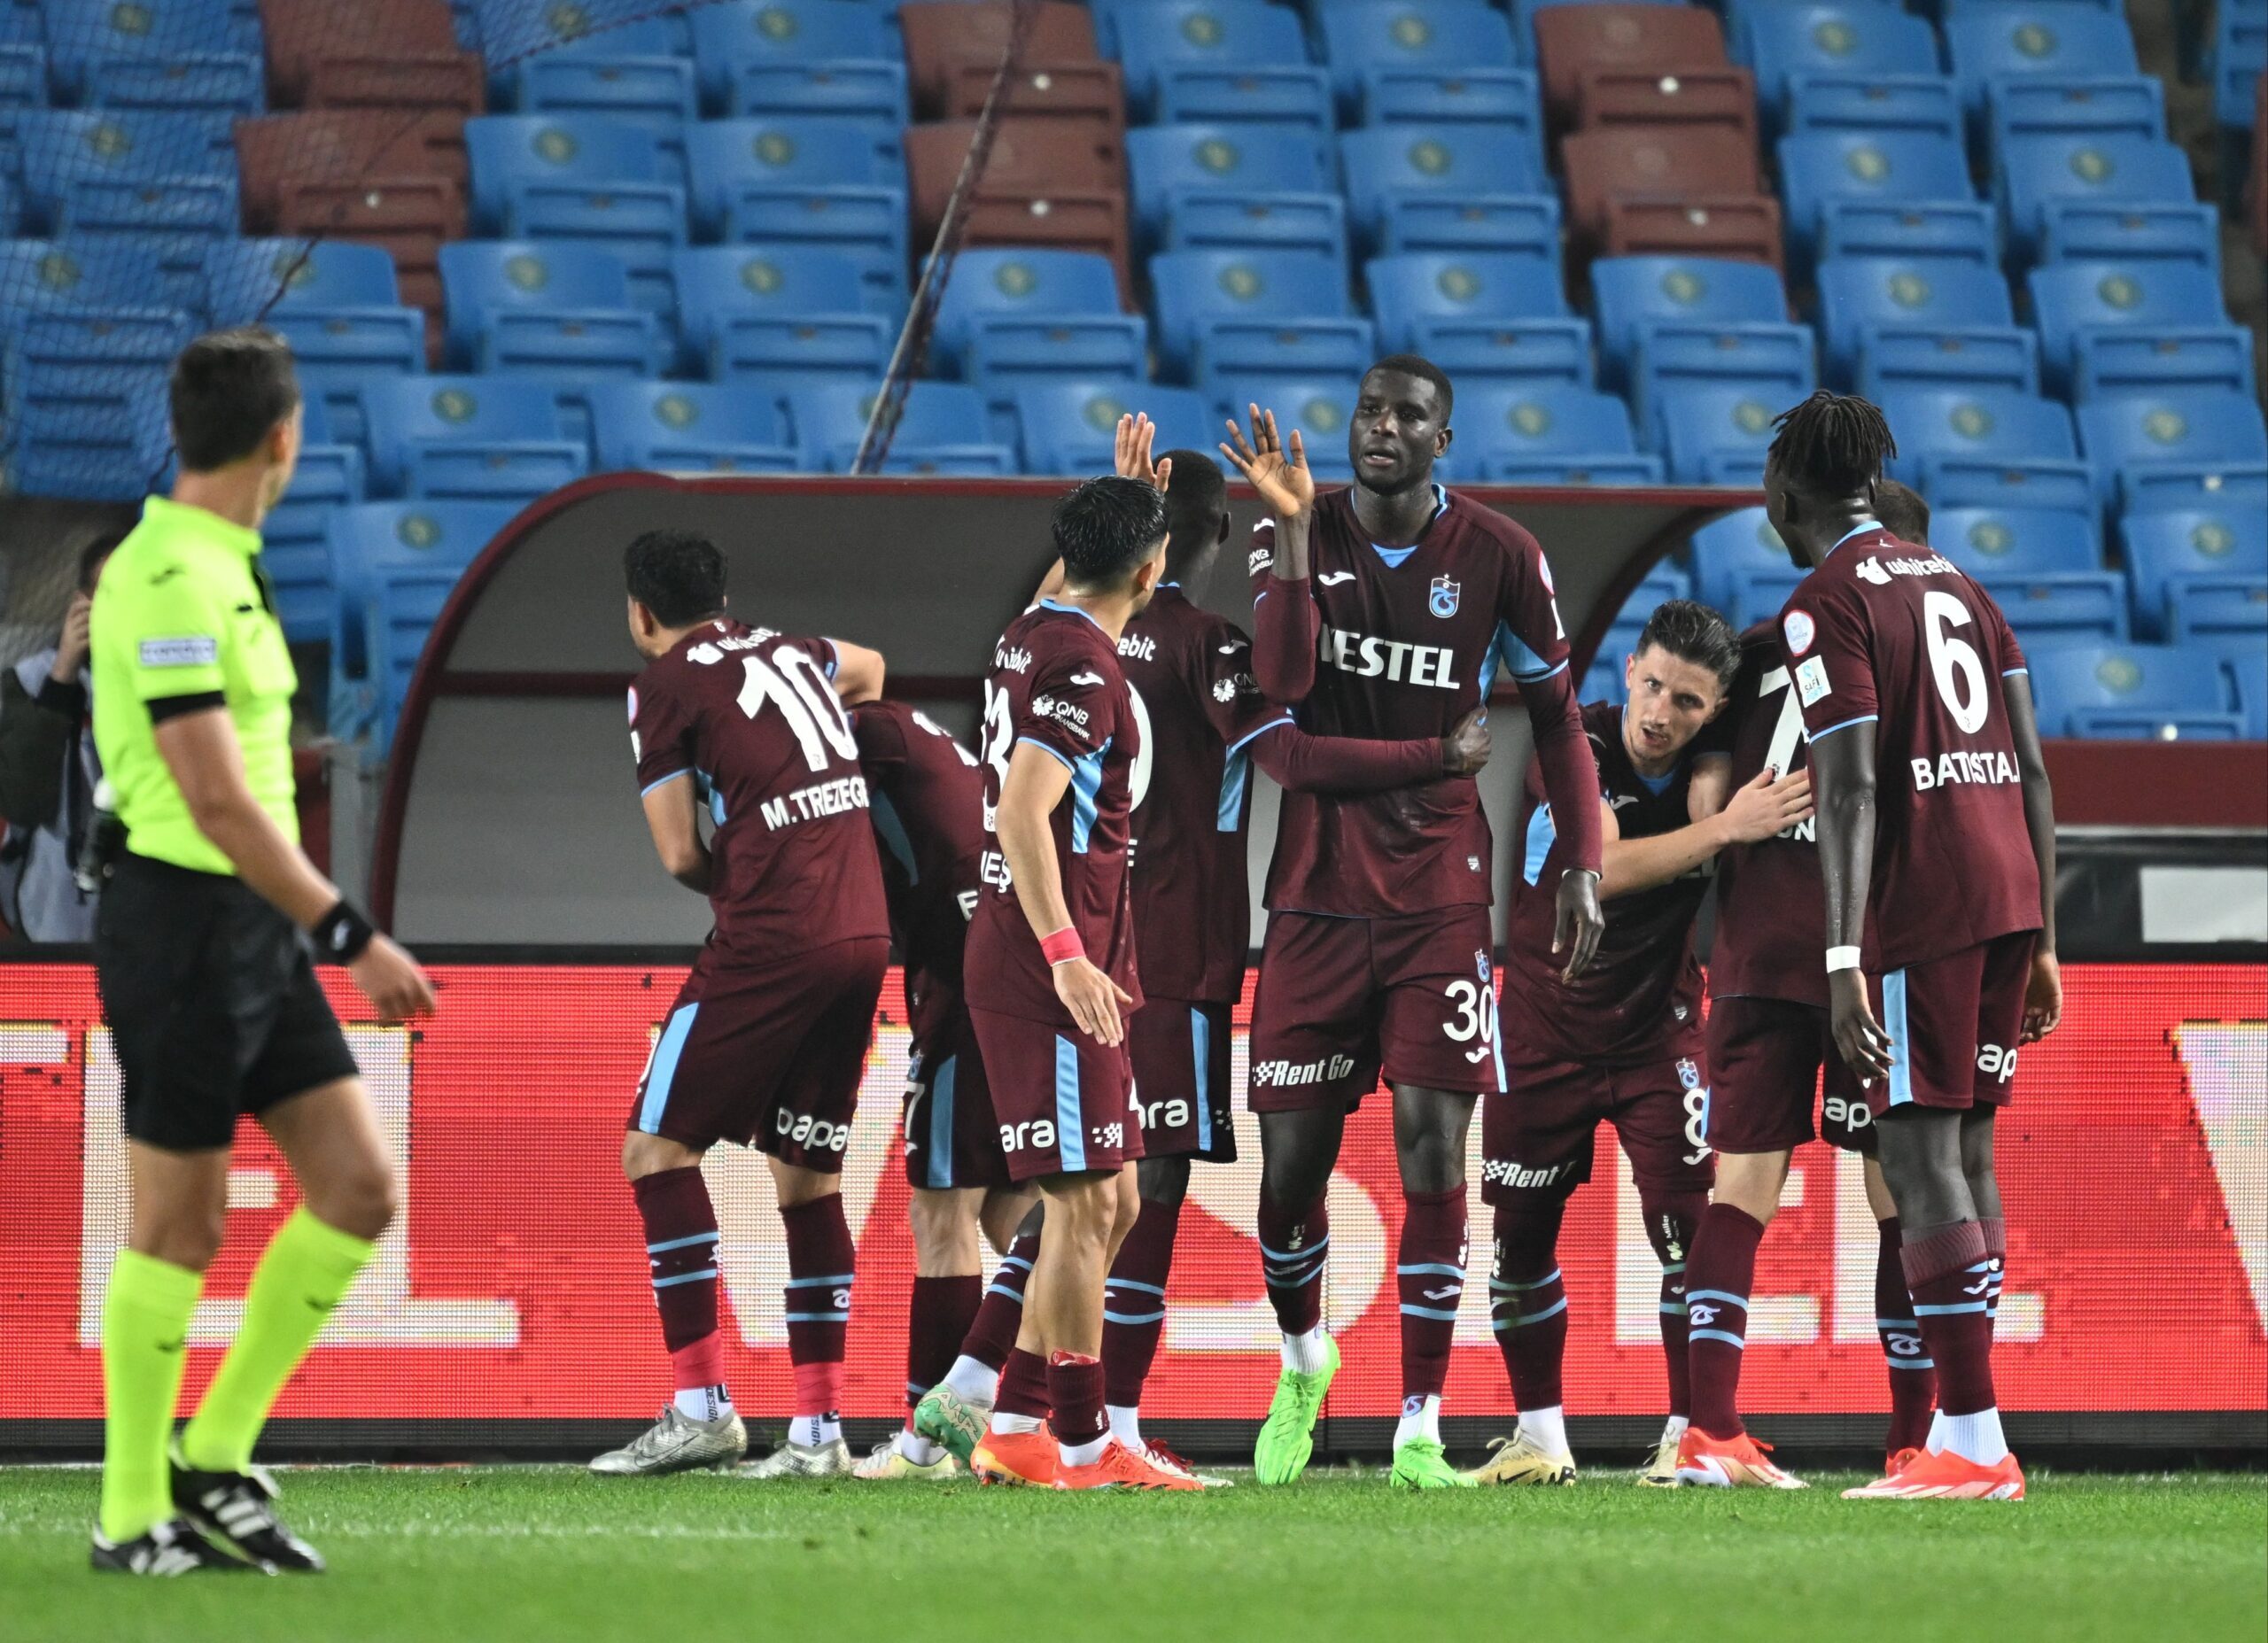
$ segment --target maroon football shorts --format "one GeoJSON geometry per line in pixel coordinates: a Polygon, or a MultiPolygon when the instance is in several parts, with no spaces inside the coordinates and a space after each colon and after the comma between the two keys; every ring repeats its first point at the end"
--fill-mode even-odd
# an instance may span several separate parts
{"type": "Polygon", "coordinates": [[[928,1039],[917,1041],[909,1069],[903,1113],[905,1172],[910,1187],[927,1190],[1006,1187],[1010,1183],[983,1057],[965,1008],[954,1011],[928,1039]]]}
{"type": "Polygon", "coordinates": [[[1231,1007],[1228,1004],[1181,1001],[1150,996],[1128,1022],[1128,1042],[1141,1120],[1144,1158],[1186,1157],[1212,1163],[1234,1162],[1237,1155],[1231,1110],[1231,1007]]]}
{"type": "Polygon", "coordinates": [[[1978,1104],[2006,1105],[2011,1098],[2024,1001],[2038,932],[2023,930],[1948,955],[1866,979],[1877,1020],[1892,1041],[1894,1061],[1888,1079],[1874,1081],[1865,1097],[1877,1120],[1904,1104],[1963,1111],[1978,1104]]]}
{"type": "Polygon", "coordinates": [[[1711,1077],[1705,1132],[1709,1144],[1720,1152],[1746,1154],[1790,1151],[1817,1136],[1840,1149],[1872,1157],[1876,1150],[1872,1113],[1856,1080],[1833,1045],[1826,1010],[1798,1002],[1735,995],[1712,1001],[1706,1023],[1707,1064],[1711,1077]],[[1817,1130],[1814,1127],[1814,1094],[1820,1094],[1817,1130]]]}
{"type": "Polygon", "coordinates": [[[1712,1153],[1703,1136],[1709,1100],[1706,1073],[1697,1042],[1691,1054],[1629,1066],[1599,1067],[1568,1062],[1512,1062],[1508,1067],[1508,1090],[1483,1101],[1482,1197],[1490,1204],[1509,1201],[1515,1192],[1534,1191],[1565,1197],[1590,1176],[1596,1127],[1603,1120],[1612,1124],[1639,1184],[1669,1192],[1708,1192],[1713,1180],[1712,1153]]]}
{"type": "Polygon", "coordinates": [[[1115,1170],[1143,1154],[1139,1110],[1133,1104],[1131,1063],[1125,1044],[1108,1048],[1075,1027],[971,1008],[969,1014],[982,1050],[992,1096],[999,1144],[1010,1179],[1018,1183],[1059,1174],[1115,1170]]]}
{"type": "Polygon", "coordinates": [[[755,1146],[788,1164],[831,1174],[841,1171],[889,953],[886,938],[870,937],[836,942],[785,961],[758,965],[734,962],[705,947],[679,995],[650,1058],[626,1127],[703,1150],[721,1140],[755,1146]]]}
{"type": "Polygon", "coordinates": [[[1254,1112],[1353,1109],[1377,1085],[1381,1067],[1389,1082],[1456,1092],[1490,1093],[1504,1088],[1490,954],[1492,936],[1488,909],[1469,905],[1390,918],[1339,918],[1279,911],[1269,918],[1259,973],[1251,1037],[1249,1104],[1254,1112]]]}

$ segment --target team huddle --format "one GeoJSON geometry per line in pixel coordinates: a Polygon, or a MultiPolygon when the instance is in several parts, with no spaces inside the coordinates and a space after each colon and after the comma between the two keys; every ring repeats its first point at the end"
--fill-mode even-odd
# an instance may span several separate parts
{"type": "Polygon", "coordinates": [[[1874,406],[1821,392],[1782,417],[1765,476],[1768,513],[1805,577],[1777,620],[1737,635],[1714,610],[1679,599],[1655,609],[1626,666],[1627,704],[1579,703],[1548,562],[1526,530],[1434,482],[1450,440],[1451,384],[1427,360],[1402,354],[1365,375],[1349,425],[1352,486],[1319,496],[1300,443],[1259,407],[1219,449],[1268,510],[1251,541],[1251,633],[1193,601],[1231,532],[1223,468],[1193,451],[1155,455],[1145,418],[1121,423],[1116,474],[1082,484],[1054,509],[1055,568],[995,646],[975,749],[883,694],[884,659],[851,642],[783,635],[727,616],[723,554],[698,536],[649,532],[625,554],[631,634],[647,663],[628,702],[641,800],[664,866],[712,903],[716,926],[656,1040],[624,1142],[677,1391],[654,1426],[592,1469],[636,1476],[740,1462],[748,1445],[721,1368],[716,1216],[699,1164],[719,1140],[767,1154],[785,1226],[795,1418],[754,1474],[1190,1491],[1206,1484],[1139,1424],[1192,1166],[1234,1159],[1230,1023],[1251,949],[1246,861],[1254,766],[1283,788],[1251,1027],[1248,1096],[1262,1148],[1257,1244],[1282,1343],[1280,1376],[1253,1457],[1262,1484],[1297,1479],[1340,1355],[1322,1316],[1330,1183],[1348,1116],[1384,1078],[1405,1204],[1395,1262],[1403,1392],[1390,1483],[1404,1489],[1573,1482],[1560,1388],[1570,1306],[1556,1244],[1604,1120],[1616,1128],[1658,1259],[1669,1416],[1643,1482],[1800,1488],[1743,1429],[1736,1395],[1755,1259],[1795,1148],[1815,1135],[1862,1154],[1881,1241],[1875,1293],[1893,1413],[1884,1474],[1860,1498],[2023,1498],[1992,1390],[1991,1332],[2007,1249],[1991,1143],[2022,1044],[2056,1026],[2052,810],[2021,652],[1992,599],[1927,546],[1927,507],[1881,473],[1896,446],[1874,406]],[[856,1261],[837,1182],[892,942],[902,958],[914,1054],[903,1120],[915,1249],[904,1429],[864,1461],[850,1454],[837,1414],[856,1261]],[[1449,1464],[1440,1408],[1468,1265],[1466,1143],[1479,1102],[1491,1317],[1520,1418],[1476,1470],[1449,1464]],[[1493,958],[1491,833],[1474,778],[1490,756],[1486,706],[1501,670],[1516,683],[1534,733],[1500,977],[1493,958]],[[1713,884],[1718,916],[1705,1000],[1693,930],[1713,884]]]}

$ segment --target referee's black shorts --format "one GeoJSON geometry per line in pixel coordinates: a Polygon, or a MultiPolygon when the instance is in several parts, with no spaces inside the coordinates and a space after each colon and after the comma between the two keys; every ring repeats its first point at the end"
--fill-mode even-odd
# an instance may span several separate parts
{"type": "Polygon", "coordinates": [[[286,917],[237,878],[195,872],[128,853],[122,856],[98,903],[95,947],[98,981],[122,1076],[124,1130],[132,1139],[175,1151],[219,1148],[232,1143],[237,1118],[359,1072],[338,1023],[316,979],[306,938],[286,917]]]}

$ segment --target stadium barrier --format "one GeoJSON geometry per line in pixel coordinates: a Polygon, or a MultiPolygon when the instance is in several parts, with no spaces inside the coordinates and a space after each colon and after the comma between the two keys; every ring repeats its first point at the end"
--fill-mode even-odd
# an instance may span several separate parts
{"type": "MultiPolygon", "coordinates": [[[[641,1425],[670,1391],[634,1208],[617,1170],[618,1135],[647,1052],[683,971],[629,962],[488,963],[436,954],[440,1013],[415,1030],[361,1023],[349,1031],[408,1186],[405,1212],[282,1400],[268,1452],[307,1455],[595,1453],[641,1425]]],[[[2018,1445],[2268,1451],[2268,967],[2105,964],[2068,967],[2065,1027],[2023,1058],[1998,1148],[2012,1239],[1995,1369],[2018,1445]]],[[[126,1222],[125,1150],[118,1127],[119,1077],[89,967],[27,958],[0,965],[0,1269],[7,1273],[11,1374],[0,1378],[0,1453],[84,1459],[98,1452],[102,1290],[126,1222]]],[[[1887,1400],[1871,1293],[1876,1242],[1854,1157],[1803,1148],[1759,1266],[1744,1393],[1764,1436],[1801,1449],[1878,1446],[1887,1400]]],[[[1273,1384],[1276,1348],[1254,1239],[1259,1149],[1240,1109],[1243,1162],[1195,1171],[1147,1412],[1160,1433],[1197,1454],[1247,1446],[1273,1384]]],[[[1577,1446],[1643,1443],[1657,1431],[1665,1396],[1655,1266],[1619,1156],[1603,1136],[1592,1184],[1575,1197],[1561,1246],[1573,1305],[1566,1383],[1577,1446]]],[[[857,1119],[843,1142],[845,1208],[860,1251],[845,1400],[858,1438],[879,1434],[899,1412],[911,1250],[896,1121],[907,1057],[902,990],[893,972],[857,1119]]],[[[1372,1099],[1355,1120],[1332,1194],[1334,1245],[1324,1310],[1347,1351],[1318,1437],[1325,1455],[1381,1452],[1398,1390],[1391,1259],[1399,1205],[1386,1103],[1372,1099]]],[[[790,1385],[781,1306],[786,1255],[758,1156],[725,1146],[707,1164],[722,1223],[729,1378],[746,1414],[784,1420],[790,1385]]],[[[211,1376],[262,1244],[295,1201],[278,1159],[249,1124],[230,1175],[228,1240],[192,1326],[189,1397],[211,1376]]],[[[1467,1285],[1447,1394],[1453,1444],[1506,1429],[1513,1412],[1488,1323],[1484,1256],[1467,1285]]],[[[325,973],[334,1003],[351,1024],[367,1014],[341,973],[325,973]]],[[[1239,1012],[1234,1087],[1245,1089],[1244,1011],[1239,1012]]]]}

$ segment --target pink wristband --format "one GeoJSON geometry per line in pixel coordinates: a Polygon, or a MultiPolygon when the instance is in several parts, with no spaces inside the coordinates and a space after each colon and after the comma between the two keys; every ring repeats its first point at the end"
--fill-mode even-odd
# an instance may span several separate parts
{"type": "Polygon", "coordinates": [[[1044,957],[1051,965],[1082,957],[1085,956],[1083,942],[1075,926],[1067,926],[1042,939],[1041,945],[1044,957]]]}

